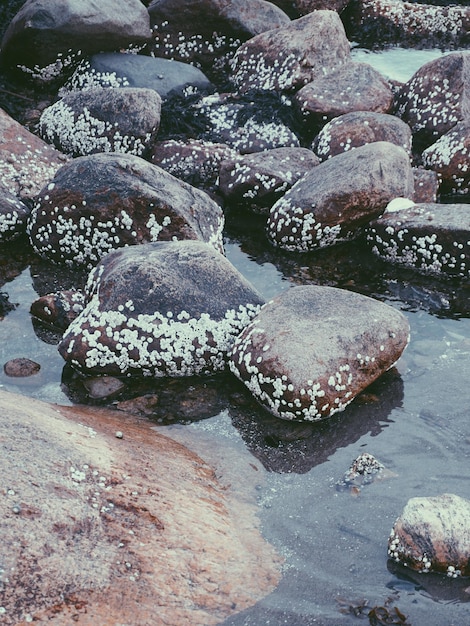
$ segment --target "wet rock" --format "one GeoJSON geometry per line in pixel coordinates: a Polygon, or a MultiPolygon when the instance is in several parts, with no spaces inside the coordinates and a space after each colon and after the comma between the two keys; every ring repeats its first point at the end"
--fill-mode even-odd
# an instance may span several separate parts
{"type": "Polygon", "coordinates": [[[283,27],[262,33],[250,39],[239,47],[232,61],[232,80],[239,92],[253,89],[287,91],[297,90],[324,73],[329,72],[348,61],[350,57],[350,47],[341,20],[336,12],[324,10],[315,12],[298,19],[283,27]]]}
{"type": "MultiPolygon", "coordinates": [[[[364,45],[374,45],[379,39],[382,44],[392,44],[409,47],[451,49],[468,47],[470,40],[469,32],[470,22],[470,8],[466,6],[432,6],[433,4],[442,5],[446,3],[442,0],[435,2],[404,2],[400,0],[354,0],[350,3],[348,35],[350,39],[357,41],[364,45]]],[[[458,5],[457,1],[450,4],[458,5]]]]}
{"type": "Polygon", "coordinates": [[[257,312],[263,302],[262,298],[225,257],[203,242],[181,241],[134,246],[107,255],[90,275],[88,285],[89,302],[80,316],[71,324],[59,346],[59,351],[65,360],[78,368],[97,373],[110,375],[185,376],[223,370],[227,353],[235,337],[257,312]]]}
{"type": "Polygon", "coordinates": [[[357,147],[378,141],[386,141],[402,147],[411,155],[411,147],[412,137],[411,130],[408,125],[395,116],[384,113],[379,113],[363,110],[365,111],[355,111],[338,116],[325,124],[314,140],[312,148],[315,153],[322,161],[357,147]]]}
{"type": "Polygon", "coordinates": [[[170,93],[177,93],[182,94],[188,91],[205,93],[214,91],[214,87],[201,70],[189,64],[167,59],[150,57],[142,55],[119,53],[103,53],[94,55],[88,60],[82,61],[62,90],[61,94],[71,91],[80,91],[96,87],[109,88],[127,87],[151,89],[155,90],[162,98],[166,98],[170,93]]]}
{"type": "Polygon", "coordinates": [[[436,203],[441,180],[435,171],[425,169],[421,168],[413,168],[414,184],[414,191],[413,200],[417,203],[428,203],[426,202],[436,203]]]}
{"type": "Polygon", "coordinates": [[[351,465],[345,473],[342,479],[336,483],[338,489],[348,489],[354,495],[360,494],[362,487],[377,481],[397,476],[387,468],[371,454],[367,452],[363,452],[353,461],[351,465]]]}
{"type": "Polygon", "coordinates": [[[82,311],[85,305],[85,297],[83,292],[74,290],[67,290],[42,296],[34,301],[31,305],[30,312],[34,317],[57,328],[65,330],[69,325],[82,311]]]}
{"type": "Polygon", "coordinates": [[[11,241],[26,233],[26,227],[28,218],[30,214],[30,208],[16,196],[11,193],[8,189],[0,186],[0,242],[11,241]]]}
{"type": "Polygon", "coordinates": [[[13,19],[2,40],[1,57],[6,66],[20,69],[40,82],[48,82],[64,75],[82,56],[104,51],[123,49],[132,45],[141,46],[150,40],[151,35],[148,12],[140,0],[102,0],[98,5],[91,0],[28,0],[13,19]]]}
{"type": "Polygon", "coordinates": [[[391,199],[398,196],[413,197],[414,181],[409,156],[404,149],[387,142],[376,142],[336,156],[322,163],[310,171],[289,190],[272,206],[267,225],[268,235],[274,245],[290,251],[306,251],[335,244],[352,238],[371,220],[381,214],[391,199]]]}
{"type": "Polygon", "coordinates": [[[218,250],[222,249],[221,231],[223,224],[223,216],[221,208],[203,192],[175,178],[160,168],[134,155],[111,153],[103,153],[76,158],[60,169],[50,184],[43,189],[31,214],[28,230],[33,248],[42,256],[56,262],[92,266],[111,250],[125,246],[160,240],[185,239],[198,239],[208,242],[218,250]]]}
{"type": "Polygon", "coordinates": [[[155,431],[148,422],[99,408],[59,407],[1,391],[0,396],[0,469],[4,487],[0,499],[2,527],[2,568],[9,574],[2,579],[2,623],[8,626],[29,622],[67,624],[153,624],[162,623],[197,626],[214,626],[233,613],[248,608],[273,590],[280,578],[280,559],[260,535],[254,499],[245,479],[239,496],[214,470],[213,466],[183,445],[155,431]],[[123,432],[124,438],[116,440],[116,432],[123,432]]]}
{"type": "Polygon", "coordinates": [[[299,113],[307,127],[321,128],[327,120],[355,111],[369,111],[386,114],[390,112],[394,99],[393,93],[388,82],[380,73],[367,63],[349,62],[327,73],[316,77],[297,92],[295,96],[295,102],[299,113]]]}
{"type": "Polygon", "coordinates": [[[227,159],[235,159],[239,153],[225,144],[217,143],[194,139],[182,140],[170,140],[158,141],[153,144],[150,158],[151,162],[178,178],[198,188],[213,188],[218,180],[221,163],[227,159]]]}
{"type": "Polygon", "coordinates": [[[11,195],[16,196],[22,200],[31,199],[37,195],[46,183],[52,179],[58,169],[68,161],[67,157],[30,132],[0,108],[0,183],[11,195]]]}
{"type": "Polygon", "coordinates": [[[11,360],[4,364],[4,371],[7,376],[17,378],[29,377],[35,375],[40,371],[41,367],[39,364],[27,358],[16,358],[11,360]]]}
{"type": "Polygon", "coordinates": [[[366,235],[374,253],[386,261],[414,269],[427,274],[466,277],[470,276],[470,206],[463,204],[435,204],[431,203],[417,204],[406,201],[401,204],[397,200],[398,204],[390,206],[381,217],[371,222],[366,235]]]}
{"type": "Polygon", "coordinates": [[[411,128],[416,142],[426,148],[453,128],[457,123],[469,117],[470,113],[470,101],[467,86],[470,75],[470,52],[454,52],[424,64],[400,90],[396,98],[396,105],[397,115],[403,119],[411,128]]]}
{"type": "Polygon", "coordinates": [[[39,132],[44,139],[69,156],[80,156],[102,152],[130,153],[141,157],[149,146],[157,131],[160,123],[161,97],[152,89],[124,88],[99,88],[89,89],[85,91],[69,93],[43,111],[39,121],[39,132]]]}
{"type": "Polygon", "coordinates": [[[219,188],[224,197],[229,201],[249,206],[256,210],[266,212],[272,205],[281,196],[306,173],[319,163],[319,159],[309,150],[305,148],[278,148],[248,155],[236,157],[222,162],[219,175],[219,188]]]}
{"type": "Polygon", "coordinates": [[[257,400],[275,416],[288,420],[318,421],[342,410],[362,391],[395,363],[406,347],[409,337],[409,326],[405,317],[398,311],[382,303],[356,293],[329,287],[303,286],[290,289],[266,304],[236,339],[230,355],[230,369],[248,388],[257,400]]]}
{"type": "Polygon", "coordinates": [[[118,396],[126,387],[125,383],[121,380],[117,378],[109,376],[103,376],[99,377],[94,377],[85,379],[83,384],[88,393],[89,398],[98,400],[110,400],[118,396]]]}
{"type": "Polygon", "coordinates": [[[466,122],[458,123],[449,131],[422,153],[423,166],[436,172],[441,180],[440,189],[441,194],[470,194],[470,118],[466,122]]]}
{"type": "Polygon", "coordinates": [[[444,494],[434,497],[416,497],[409,500],[400,516],[394,524],[388,542],[388,555],[397,562],[411,569],[422,573],[435,572],[444,573],[453,578],[470,575],[470,501],[453,494],[444,494]]]}

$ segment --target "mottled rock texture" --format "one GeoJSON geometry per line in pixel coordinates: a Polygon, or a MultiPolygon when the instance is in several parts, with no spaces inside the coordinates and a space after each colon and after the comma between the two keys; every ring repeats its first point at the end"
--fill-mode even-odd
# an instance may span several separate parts
{"type": "Polygon", "coordinates": [[[54,406],[0,391],[0,465],[4,487],[0,501],[2,548],[0,600],[2,624],[13,626],[29,623],[78,624],[84,626],[111,624],[176,624],[184,626],[208,626],[218,624],[231,614],[249,607],[273,590],[279,580],[280,560],[259,533],[254,501],[248,493],[238,496],[216,476],[213,467],[186,447],[155,431],[147,422],[102,409],[54,406]],[[116,439],[115,432],[121,431],[124,438],[116,439]]]}
{"type": "Polygon", "coordinates": [[[125,246],[161,240],[184,239],[202,239],[222,251],[221,233],[224,221],[221,208],[203,192],[177,179],[158,167],[136,156],[127,154],[103,153],[76,158],[61,168],[52,181],[42,190],[33,209],[28,227],[31,243],[39,254],[55,262],[92,266],[111,250],[125,246]]]}
{"type": "Polygon", "coordinates": [[[28,218],[30,214],[30,208],[15,195],[10,192],[7,188],[0,184],[0,242],[4,242],[13,240],[26,232],[26,226],[28,218]]]}
{"type": "Polygon", "coordinates": [[[248,388],[259,402],[269,411],[281,419],[314,421],[326,418],[342,410],[363,390],[394,364],[403,352],[409,340],[409,325],[403,314],[387,305],[355,293],[330,287],[314,286],[303,286],[290,289],[268,302],[236,339],[230,357],[230,369],[248,388]]]}
{"type": "Polygon", "coordinates": [[[470,118],[458,123],[450,130],[422,153],[423,166],[437,173],[440,179],[440,192],[444,194],[470,194],[470,118]]]}
{"type": "Polygon", "coordinates": [[[264,301],[252,286],[231,264],[225,257],[205,243],[193,241],[180,241],[133,246],[107,255],[90,275],[87,287],[89,301],[84,310],[68,329],[59,346],[59,351],[65,360],[84,370],[111,375],[181,376],[212,372],[224,369],[227,355],[235,337],[258,311],[264,301]]]}

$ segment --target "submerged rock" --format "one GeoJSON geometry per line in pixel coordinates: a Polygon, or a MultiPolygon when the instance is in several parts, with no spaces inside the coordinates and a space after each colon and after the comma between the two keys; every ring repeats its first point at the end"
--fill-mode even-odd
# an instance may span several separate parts
{"type": "Polygon", "coordinates": [[[453,494],[444,494],[434,497],[416,497],[409,500],[400,516],[394,524],[388,542],[388,553],[389,557],[409,568],[422,573],[435,572],[444,573],[453,578],[470,575],[470,501],[453,494]]]}
{"type": "Polygon", "coordinates": [[[230,355],[230,369],[248,388],[259,402],[277,417],[288,420],[317,421],[343,410],[363,390],[396,362],[407,345],[409,338],[409,325],[403,314],[387,305],[356,293],[329,287],[305,286],[290,289],[266,304],[236,339],[230,355]]]}
{"type": "Polygon", "coordinates": [[[107,375],[184,376],[219,371],[225,368],[226,356],[236,336],[259,310],[264,301],[252,286],[231,264],[226,258],[205,243],[193,241],[180,241],[133,246],[107,255],[90,275],[87,287],[89,301],[83,312],[69,327],[59,346],[59,351],[65,360],[80,369],[107,375]]]}
{"type": "Polygon", "coordinates": [[[10,360],[4,364],[4,371],[7,376],[17,378],[29,377],[34,375],[38,373],[42,367],[37,363],[28,358],[16,358],[10,360]]]}

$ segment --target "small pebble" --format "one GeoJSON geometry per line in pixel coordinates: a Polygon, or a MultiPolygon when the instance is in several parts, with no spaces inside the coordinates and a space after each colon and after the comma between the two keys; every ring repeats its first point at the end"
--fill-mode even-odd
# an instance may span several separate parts
{"type": "Polygon", "coordinates": [[[123,438],[123,433],[120,431],[116,431],[115,436],[116,438],[121,439],[123,438]]]}

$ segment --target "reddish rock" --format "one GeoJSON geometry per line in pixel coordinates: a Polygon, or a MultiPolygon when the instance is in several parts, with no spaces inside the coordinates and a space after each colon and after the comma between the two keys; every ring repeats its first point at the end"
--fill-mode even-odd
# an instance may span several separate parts
{"type": "Polygon", "coordinates": [[[436,203],[440,184],[440,179],[437,173],[434,171],[421,168],[413,168],[414,186],[414,192],[413,199],[415,203],[436,203]]]}
{"type": "Polygon", "coordinates": [[[29,377],[35,375],[40,371],[41,367],[39,364],[27,358],[16,358],[11,360],[4,364],[4,371],[7,376],[17,378],[29,377]]]}
{"type": "Polygon", "coordinates": [[[61,329],[66,329],[69,325],[81,312],[85,305],[85,296],[81,291],[69,290],[45,295],[35,300],[31,305],[30,312],[33,316],[42,321],[61,329]]]}

